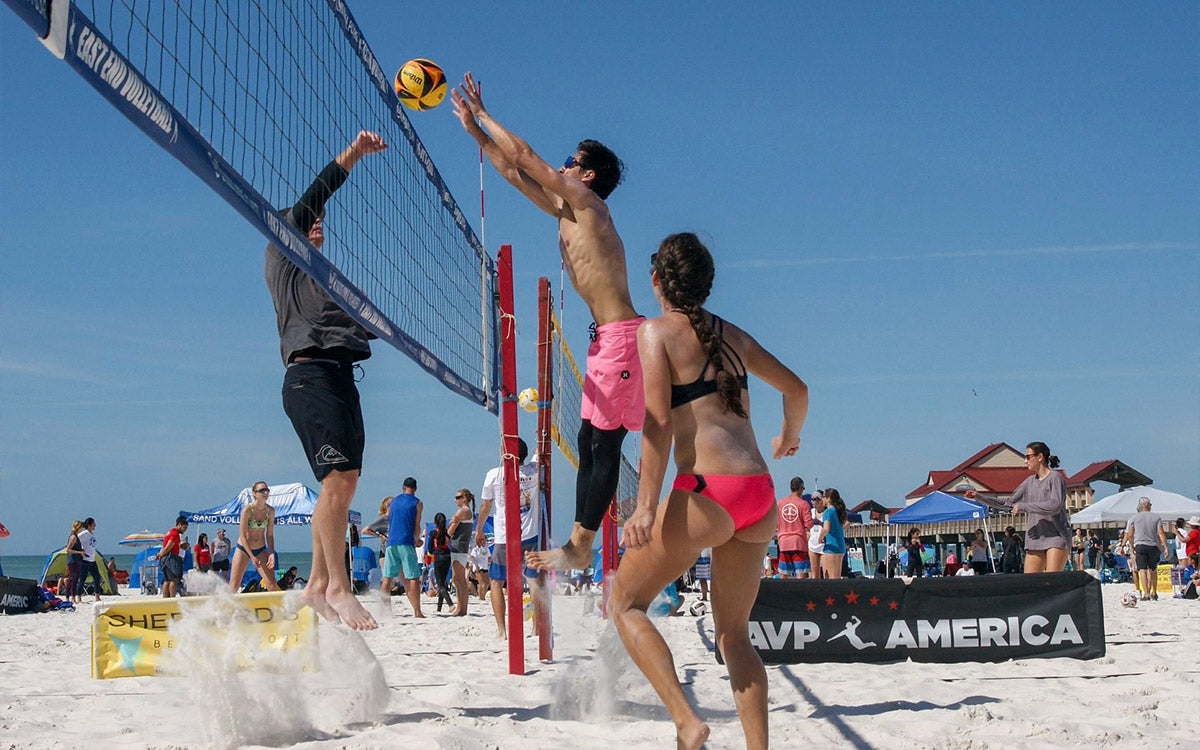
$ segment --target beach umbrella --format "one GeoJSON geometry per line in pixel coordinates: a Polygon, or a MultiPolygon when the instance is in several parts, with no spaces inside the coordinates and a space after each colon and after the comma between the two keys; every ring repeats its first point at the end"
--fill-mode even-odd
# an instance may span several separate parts
{"type": "Polygon", "coordinates": [[[0,522],[0,538],[5,538],[10,536],[9,530],[0,522]]]}
{"type": "Polygon", "coordinates": [[[163,542],[166,535],[146,530],[144,531],[131,533],[119,541],[118,544],[124,546],[160,546],[163,542]]]}

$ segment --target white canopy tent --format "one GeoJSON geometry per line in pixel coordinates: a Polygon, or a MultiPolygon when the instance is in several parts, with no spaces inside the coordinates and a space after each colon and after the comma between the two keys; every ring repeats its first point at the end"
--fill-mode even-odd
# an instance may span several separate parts
{"type": "Polygon", "coordinates": [[[1160,490],[1150,486],[1142,486],[1128,489],[1097,501],[1083,510],[1072,515],[1070,519],[1071,525],[1108,522],[1125,522],[1137,512],[1137,505],[1141,497],[1147,497],[1151,502],[1151,511],[1157,514],[1165,520],[1172,517],[1189,517],[1200,515],[1200,502],[1175,493],[1160,490]]]}

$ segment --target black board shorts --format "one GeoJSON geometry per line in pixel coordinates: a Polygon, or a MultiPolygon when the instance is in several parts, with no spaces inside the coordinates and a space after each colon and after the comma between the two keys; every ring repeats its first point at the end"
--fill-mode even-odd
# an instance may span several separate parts
{"type": "Polygon", "coordinates": [[[285,376],[282,389],[283,406],[301,442],[316,479],[319,483],[332,471],[361,471],[365,436],[359,396],[353,375],[353,366],[326,360],[310,360],[290,363],[285,376]]]}
{"type": "Polygon", "coordinates": [[[183,559],[176,555],[167,555],[162,560],[160,565],[164,581],[181,581],[183,574],[183,559]]]}
{"type": "Polygon", "coordinates": [[[1135,553],[1136,565],[1139,570],[1156,570],[1160,559],[1160,550],[1158,546],[1144,545],[1135,545],[1135,553]]]}

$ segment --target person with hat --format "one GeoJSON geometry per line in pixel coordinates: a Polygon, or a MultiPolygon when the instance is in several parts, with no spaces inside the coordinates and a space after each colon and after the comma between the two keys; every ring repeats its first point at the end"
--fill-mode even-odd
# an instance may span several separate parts
{"type": "Polygon", "coordinates": [[[1185,555],[1188,559],[1194,554],[1200,552],[1200,516],[1192,516],[1187,523],[1190,528],[1186,535],[1185,548],[1185,555]]]}

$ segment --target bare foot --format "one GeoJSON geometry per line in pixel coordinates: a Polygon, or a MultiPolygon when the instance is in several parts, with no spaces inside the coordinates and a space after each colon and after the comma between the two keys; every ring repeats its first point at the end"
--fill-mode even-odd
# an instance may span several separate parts
{"type": "Polygon", "coordinates": [[[344,624],[355,630],[372,630],[378,628],[377,622],[350,591],[345,591],[333,594],[327,594],[326,599],[328,606],[333,609],[344,624]]]}
{"type": "Polygon", "coordinates": [[[708,738],[710,731],[708,725],[696,717],[693,722],[683,727],[677,728],[677,750],[696,750],[702,746],[708,738]]]}
{"type": "Polygon", "coordinates": [[[325,597],[325,587],[309,583],[301,595],[301,600],[321,617],[336,624],[341,622],[339,615],[327,601],[325,597]]]}
{"type": "Polygon", "coordinates": [[[569,541],[560,548],[542,551],[534,551],[526,553],[526,564],[531,568],[538,570],[559,570],[586,569],[592,562],[592,552],[569,541]]]}

